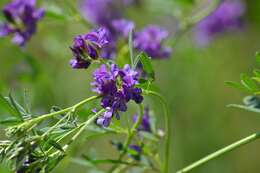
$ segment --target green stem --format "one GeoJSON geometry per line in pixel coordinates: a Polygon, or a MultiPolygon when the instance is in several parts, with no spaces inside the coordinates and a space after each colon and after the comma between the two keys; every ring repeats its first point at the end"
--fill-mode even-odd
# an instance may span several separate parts
{"type": "Polygon", "coordinates": [[[242,146],[249,143],[254,141],[259,138],[260,138],[260,133],[255,133],[251,135],[236,142],[221,149],[199,160],[184,168],[178,171],[177,173],[185,173],[190,171],[214,159],[229,152],[242,146]]]}
{"type": "Polygon", "coordinates": [[[80,22],[88,28],[91,28],[92,27],[85,19],[81,14],[73,3],[71,3],[71,0],[66,0],[64,1],[66,5],[69,9],[70,9],[73,16],[76,20],[80,22]]]}
{"type": "Polygon", "coordinates": [[[130,55],[131,67],[134,68],[134,60],[133,45],[133,30],[131,29],[129,33],[129,37],[128,42],[130,55]]]}
{"type": "Polygon", "coordinates": [[[191,17],[185,20],[180,24],[180,28],[179,31],[177,31],[175,38],[175,40],[173,42],[173,46],[177,45],[176,44],[180,39],[183,35],[184,35],[195,25],[208,16],[213,12],[214,12],[219,5],[221,1],[222,0],[214,0],[206,10],[203,10],[199,13],[198,14],[191,17]]]}
{"type": "MultiPolygon", "coordinates": [[[[85,129],[85,128],[103,113],[105,112],[105,109],[101,109],[100,111],[95,114],[85,122],[83,123],[82,123],[74,129],[72,130],[64,136],[61,138],[64,138],[74,132],[78,130],[79,130],[76,134],[72,136],[72,137],[68,142],[63,148],[64,151],[66,151],[70,145],[70,144],[74,142],[85,129]]],[[[56,152],[51,155],[53,156],[60,153],[60,151],[56,151],[56,152]]],[[[47,151],[50,152],[51,148],[47,151]]]]}
{"type": "MultiPolygon", "coordinates": [[[[127,152],[128,147],[130,144],[134,136],[136,131],[141,123],[142,122],[143,112],[144,109],[142,104],[139,104],[139,112],[140,110],[138,118],[134,125],[132,127],[128,135],[124,144],[123,150],[122,151],[119,156],[118,160],[121,161],[127,152]]],[[[113,173],[116,169],[118,166],[117,164],[113,166],[109,171],[109,173],[113,173]]]]}
{"type": "Polygon", "coordinates": [[[152,91],[144,90],[143,93],[146,94],[154,96],[158,98],[159,98],[160,101],[163,107],[164,112],[165,126],[165,134],[166,132],[165,141],[165,145],[164,162],[163,167],[162,169],[164,173],[168,173],[169,167],[168,169],[169,165],[170,150],[171,134],[170,125],[171,121],[169,116],[169,112],[168,107],[166,102],[160,94],[156,92],[152,91]]]}
{"type": "Polygon", "coordinates": [[[28,127],[26,128],[29,129],[33,127],[43,121],[47,119],[55,116],[58,115],[66,113],[70,111],[74,111],[83,105],[91,101],[99,98],[101,96],[93,96],[91,97],[86,99],[78,103],[73,106],[63,109],[59,111],[54,112],[47,114],[42,115],[38,117],[34,118],[19,125],[20,126],[28,127]]]}
{"type": "Polygon", "coordinates": [[[58,123],[56,123],[51,127],[42,135],[42,139],[43,139],[51,132],[64,120],[69,116],[71,112],[68,112],[67,114],[58,121],[56,122],[58,123]]]}
{"type": "Polygon", "coordinates": [[[62,148],[65,150],[66,150],[71,143],[76,140],[81,133],[85,130],[85,128],[97,118],[99,117],[97,116],[99,116],[107,110],[104,109],[102,109],[90,118],[84,123],[80,126],[79,127],[79,131],[73,136],[72,137],[68,143],[62,148]]]}

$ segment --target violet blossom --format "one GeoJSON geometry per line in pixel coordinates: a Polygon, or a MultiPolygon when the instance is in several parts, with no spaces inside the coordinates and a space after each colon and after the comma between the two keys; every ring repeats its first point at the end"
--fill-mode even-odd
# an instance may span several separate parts
{"type": "Polygon", "coordinates": [[[74,38],[74,40],[73,45],[69,48],[71,48],[73,54],[73,58],[70,60],[70,64],[73,68],[77,69],[84,68],[88,68],[88,67],[91,63],[91,61],[96,59],[100,57],[100,53],[108,43],[107,36],[107,30],[103,28],[98,28],[100,29],[95,30],[83,35],[79,35],[74,38]]]}
{"type": "MultiPolygon", "coordinates": [[[[139,131],[152,132],[151,127],[151,121],[150,123],[151,119],[150,121],[149,109],[150,108],[146,107],[144,113],[142,117],[142,119],[141,123],[138,128],[139,131]]],[[[136,122],[138,118],[138,115],[135,114],[133,117],[133,122],[136,122]]]]}
{"type": "Polygon", "coordinates": [[[6,22],[0,24],[0,37],[3,37],[8,35],[13,34],[13,43],[20,45],[20,46],[24,46],[26,42],[30,39],[32,35],[36,32],[37,26],[38,21],[43,18],[44,14],[44,9],[42,8],[36,9],[36,0],[13,0],[12,2],[4,6],[3,11],[2,9],[5,19],[6,17],[6,22]]]}
{"type": "Polygon", "coordinates": [[[135,85],[138,83],[139,77],[138,73],[130,68],[130,67],[127,63],[122,69],[118,68],[115,64],[111,64],[108,69],[103,63],[97,70],[95,70],[93,74],[94,82],[92,82],[92,86],[94,86],[93,91],[101,95],[102,95],[101,106],[107,110],[102,116],[97,119],[97,124],[105,127],[109,126],[110,123],[113,116],[116,116],[117,119],[120,119],[119,112],[125,112],[127,109],[127,103],[131,100],[135,101],[138,104],[143,101],[142,91],[140,88],[136,88],[135,85]]]}

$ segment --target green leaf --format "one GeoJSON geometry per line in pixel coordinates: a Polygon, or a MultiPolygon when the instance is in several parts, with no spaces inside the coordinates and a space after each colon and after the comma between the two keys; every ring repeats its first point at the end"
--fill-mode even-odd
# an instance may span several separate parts
{"type": "Polygon", "coordinates": [[[51,4],[53,5],[46,5],[45,10],[45,17],[52,19],[61,20],[67,20],[68,18],[68,16],[64,15],[64,14],[61,9],[61,8],[58,7],[58,6],[51,4]]]}
{"type": "Polygon", "coordinates": [[[48,145],[49,144],[55,148],[63,152],[64,152],[64,151],[61,145],[59,144],[55,141],[51,139],[49,139],[48,141],[48,145]]]}
{"type": "Polygon", "coordinates": [[[113,123],[106,129],[112,132],[119,133],[123,133],[123,134],[128,132],[128,130],[123,128],[119,125],[115,123],[113,123]]]}
{"type": "Polygon", "coordinates": [[[22,121],[16,118],[6,118],[8,119],[1,120],[0,123],[2,125],[6,125],[6,126],[19,124],[19,123],[22,121]]]}
{"type": "Polygon", "coordinates": [[[157,142],[158,140],[158,138],[156,136],[151,133],[143,131],[140,132],[141,136],[142,136],[147,139],[151,141],[157,142]]]}
{"type": "Polygon", "coordinates": [[[16,111],[9,102],[8,99],[7,99],[1,95],[0,96],[0,107],[5,110],[7,111],[12,115],[17,116],[17,112],[16,111]]]}
{"type": "Polygon", "coordinates": [[[255,55],[257,64],[260,64],[260,52],[256,52],[256,54],[255,55]]]}
{"type": "Polygon", "coordinates": [[[137,58],[134,64],[134,67],[136,67],[139,61],[139,59],[142,65],[142,67],[144,71],[145,72],[149,75],[154,79],[154,72],[153,67],[151,62],[151,58],[147,56],[144,52],[141,52],[137,57],[137,58]]]}
{"type": "Polygon", "coordinates": [[[253,112],[260,113],[260,109],[259,109],[252,107],[245,106],[243,105],[231,104],[227,106],[230,107],[238,108],[253,112]]]}
{"type": "Polygon", "coordinates": [[[246,91],[247,91],[247,87],[246,89],[244,86],[237,82],[229,81],[225,81],[225,84],[230,87],[241,90],[246,91]]]}
{"type": "Polygon", "coordinates": [[[254,80],[249,77],[245,74],[241,74],[240,78],[241,80],[242,85],[248,90],[252,92],[254,92],[258,91],[258,87],[254,81],[254,80]]]}
{"type": "Polygon", "coordinates": [[[137,83],[136,87],[146,90],[154,91],[159,92],[159,88],[154,84],[153,85],[152,81],[143,79],[140,79],[138,85],[137,83]]]}
{"type": "Polygon", "coordinates": [[[90,167],[95,166],[90,162],[86,161],[85,159],[77,158],[71,158],[71,162],[84,166],[86,166],[90,167]]]}
{"type": "Polygon", "coordinates": [[[55,156],[50,158],[46,168],[46,172],[51,172],[60,162],[65,156],[65,154],[59,154],[61,155],[57,155],[55,156]]]}
{"type": "Polygon", "coordinates": [[[260,78],[260,70],[256,69],[255,68],[253,72],[256,77],[260,78]]]}
{"type": "Polygon", "coordinates": [[[96,159],[92,159],[86,155],[83,155],[83,157],[86,161],[95,165],[100,164],[120,164],[127,165],[131,165],[132,163],[119,160],[109,159],[104,159],[100,160],[96,159]]]}
{"type": "Polygon", "coordinates": [[[24,108],[12,97],[11,93],[10,92],[8,99],[8,100],[12,105],[18,114],[17,114],[20,119],[22,120],[24,115],[25,117],[27,114],[24,108]]]}

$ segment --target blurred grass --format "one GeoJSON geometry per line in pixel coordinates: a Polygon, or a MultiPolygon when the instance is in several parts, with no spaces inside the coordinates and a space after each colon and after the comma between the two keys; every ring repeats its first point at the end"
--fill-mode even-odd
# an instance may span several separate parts
{"type": "MultiPolygon", "coordinates": [[[[254,53],[260,49],[260,5],[258,0],[247,1],[248,8],[247,21],[243,30],[237,33],[225,34],[218,38],[206,48],[198,48],[192,41],[191,32],[182,38],[175,48],[173,55],[169,60],[153,62],[156,72],[156,82],[168,102],[170,107],[173,131],[172,136],[171,173],[200,158],[230,143],[260,130],[260,122],[259,115],[225,107],[231,103],[240,103],[242,98],[245,94],[225,86],[224,81],[230,80],[238,81],[241,72],[250,73],[255,65],[254,53]]],[[[39,113],[48,111],[52,105],[58,105],[64,107],[74,103],[93,94],[90,90],[91,73],[95,67],[85,70],[72,70],[67,63],[72,54],[68,48],[74,36],[89,31],[85,27],[75,22],[57,22],[46,18],[40,25],[37,33],[28,44],[26,50],[35,62],[31,66],[28,59],[20,49],[10,43],[10,38],[0,39],[0,92],[7,95],[10,90],[21,99],[24,88],[30,91],[33,111],[39,113]]],[[[258,161],[260,140],[217,159],[194,171],[198,173],[227,173],[234,172],[239,173],[252,172],[259,172],[260,168],[258,161]]],[[[141,16],[132,9],[127,13],[131,19],[136,20],[138,27],[151,23],[160,23],[175,31],[176,27],[175,19],[166,14],[160,15],[160,10],[150,11],[150,4],[146,2],[146,7],[141,16]]],[[[116,157],[116,151],[109,145],[109,139],[117,137],[111,136],[87,142],[79,141],[70,151],[72,156],[80,156],[81,152],[89,153],[94,145],[99,156],[116,157]]],[[[89,172],[85,167],[70,163],[68,157],[54,172],[89,172]]],[[[163,119],[161,111],[156,107],[155,111],[159,119],[163,119]]],[[[0,168],[0,173],[9,173],[5,168],[0,168]]],[[[156,101],[149,100],[153,106],[157,105],[156,101]]]]}

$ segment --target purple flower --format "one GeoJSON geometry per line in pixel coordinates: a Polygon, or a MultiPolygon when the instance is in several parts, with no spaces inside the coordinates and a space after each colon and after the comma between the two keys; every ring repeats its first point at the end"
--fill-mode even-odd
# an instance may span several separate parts
{"type": "Polygon", "coordinates": [[[100,51],[108,44],[107,35],[107,30],[104,28],[100,28],[97,30],[95,30],[88,33],[84,35],[75,36],[73,44],[70,48],[71,48],[73,54],[73,58],[70,62],[72,68],[78,69],[83,68],[87,68],[90,64],[92,59],[96,59],[99,58],[100,51]]]}
{"type": "Polygon", "coordinates": [[[93,91],[103,96],[102,97],[101,102],[101,106],[108,110],[97,120],[97,124],[107,127],[110,123],[113,116],[115,115],[117,119],[120,119],[119,112],[125,112],[127,109],[127,104],[130,100],[134,100],[137,104],[141,103],[143,99],[142,94],[142,89],[134,87],[138,83],[139,77],[137,72],[131,69],[129,65],[125,65],[123,69],[118,68],[115,64],[111,64],[108,69],[104,63],[101,67],[94,71],[93,75],[94,81],[91,86],[94,86],[93,91]]]}
{"type": "Polygon", "coordinates": [[[14,34],[13,41],[16,45],[17,44],[21,46],[24,46],[25,44],[31,37],[36,31],[37,26],[37,22],[44,16],[44,11],[42,8],[38,9],[36,9],[36,0],[13,0],[12,2],[6,5],[3,9],[3,13],[6,19],[5,23],[0,24],[0,37],[6,36],[10,34],[14,34]]]}
{"type": "MultiPolygon", "coordinates": [[[[144,115],[142,116],[142,120],[140,126],[138,128],[139,131],[142,131],[151,132],[151,127],[150,120],[149,109],[147,106],[145,109],[144,115]]],[[[133,122],[136,122],[138,117],[139,116],[135,115],[133,117],[133,122]]]]}
{"type": "Polygon", "coordinates": [[[142,31],[135,33],[134,40],[134,42],[133,43],[135,48],[140,51],[143,51],[153,58],[165,58],[169,57],[171,53],[171,49],[169,47],[165,47],[163,44],[163,42],[168,36],[168,32],[164,29],[158,26],[152,25],[145,27],[142,31]]]}
{"type": "Polygon", "coordinates": [[[91,23],[96,25],[108,27],[113,19],[117,19],[117,18],[121,17],[120,7],[121,6],[117,3],[121,1],[117,0],[83,0],[80,6],[81,11],[86,19],[91,23]]]}
{"type": "Polygon", "coordinates": [[[117,19],[119,20],[114,20],[112,21],[112,25],[115,31],[124,37],[124,38],[128,38],[129,32],[134,29],[135,25],[134,26],[134,22],[124,19],[117,19]]]}
{"type": "Polygon", "coordinates": [[[242,18],[245,12],[245,7],[243,3],[241,1],[237,0],[225,0],[225,1],[221,3],[219,7],[210,15],[204,19],[195,27],[194,31],[194,35],[195,39],[199,45],[204,46],[208,44],[217,34],[222,33],[228,31],[232,31],[241,28],[242,24],[242,18]]]}
{"type": "Polygon", "coordinates": [[[109,34],[108,35],[108,40],[110,44],[103,49],[102,50],[100,54],[103,58],[110,59],[115,57],[116,51],[116,47],[118,39],[123,36],[123,37],[127,38],[129,32],[131,28],[132,30],[134,26],[133,22],[122,19],[123,15],[124,8],[133,3],[127,2],[124,0],[83,0],[80,4],[80,9],[83,15],[86,19],[86,20],[95,25],[106,28],[109,34]]]}

